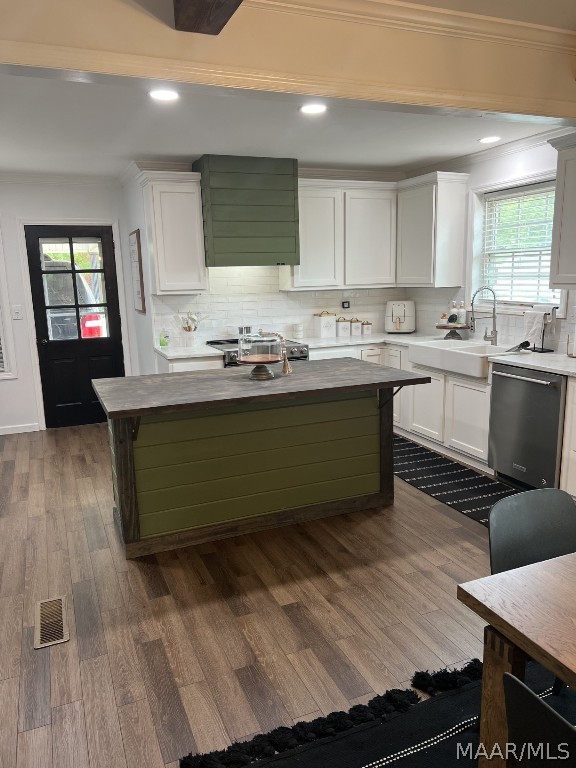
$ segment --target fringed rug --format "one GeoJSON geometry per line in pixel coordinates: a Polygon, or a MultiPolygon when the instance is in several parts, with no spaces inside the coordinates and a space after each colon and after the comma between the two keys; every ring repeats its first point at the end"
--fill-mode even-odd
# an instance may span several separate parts
{"type": "MultiPolygon", "coordinates": [[[[204,755],[189,755],[180,761],[181,768],[263,768],[268,765],[274,768],[384,768],[391,765],[400,768],[458,768],[476,766],[478,749],[478,724],[482,663],[475,659],[460,670],[416,673],[412,683],[434,697],[420,704],[414,691],[391,691],[376,697],[366,706],[355,706],[348,713],[340,712],[309,722],[298,723],[292,728],[280,728],[246,742],[235,744],[225,750],[204,755]]],[[[554,676],[536,664],[529,664],[526,683],[571,722],[576,722],[576,693],[565,688],[560,696],[551,695],[554,676]]]]}
{"type": "Polygon", "coordinates": [[[394,474],[406,482],[441,502],[451,507],[486,526],[488,525],[488,517],[491,507],[501,499],[519,492],[517,489],[489,477],[401,436],[394,435],[394,474]]]}

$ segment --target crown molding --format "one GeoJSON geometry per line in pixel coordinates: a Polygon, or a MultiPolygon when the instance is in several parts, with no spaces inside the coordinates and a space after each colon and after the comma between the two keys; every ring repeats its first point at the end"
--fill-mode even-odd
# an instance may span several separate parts
{"type": "Polygon", "coordinates": [[[412,176],[398,183],[398,189],[407,189],[439,182],[461,184],[466,184],[470,175],[466,173],[458,173],[437,171],[433,171],[422,175],[412,176]]]}
{"type": "Polygon", "coordinates": [[[0,171],[0,184],[6,183],[17,184],[39,184],[65,186],[83,186],[116,187],[119,181],[114,177],[110,176],[84,175],[72,174],[68,175],[62,174],[53,174],[49,173],[43,174],[35,172],[9,172],[0,171]]]}
{"type": "Polygon", "coordinates": [[[324,77],[286,72],[273,72],[268,69],[259,70],[186,62],[181,60],[40,44],[0,40],[0,62],[6,64],[144,78],[264,91],[343,98],[400,104],[473,110],[511,114],[576,119],[576,100],[488,93],[481,91],[463,91],[459,89],[436,89],[373,81],[344,79],[337,76],[324,77]]]}
{"type": "Polygon", "coordinates": [[[299,166],[298,175],[300,179],[307,179],[351,181],[396,182],[405,178],[406,174],[401,171],[371,170],[366,169],[362,170],[313,167],[299,166]]]}
{"type": "Polygon", "coordinates": [[[244,0],[244,6],[262,11],[287,13],[380,26],[409,31],[470,39],[506,45],[515,45],[549,51],[572,54],[576,53],[576,32],[559,28],[441,8],[420,5],[399,0],[307,0],[303,2],[288,2],[284,0],[244,0]]]}
{"type": "Polygon", "coordinates": [[[561,136],[557,138],[554,137],[549,139],[548,141],[554,148],[558,150],[570,148],[576,146],[576,132],[571,132],[571,133],[561,136]]]}
{"type": "Polygon", "coordinates": [[[410,167],[407,172],[419,175],[432,172],[440,166],[447,168],[452,172],[456,172],[496,159],[533,149],[550,143],[556,145],[556,141],[565,136],[576,136],[573,128],[559,128],[538,134],[534,136],[521,139],[504,144],[452,159],[414,168],[410,167]]]}

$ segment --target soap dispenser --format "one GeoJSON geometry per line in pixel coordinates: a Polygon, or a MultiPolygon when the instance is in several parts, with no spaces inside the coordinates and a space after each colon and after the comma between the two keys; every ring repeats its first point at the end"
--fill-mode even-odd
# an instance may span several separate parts
{"type": "Polygon", "coordinates": [[[461,301],[460,306],[457,312],[457,320],[459,324],[466,324],[466,318],[467,320],[465,306],[463,301],[461,301]]]}

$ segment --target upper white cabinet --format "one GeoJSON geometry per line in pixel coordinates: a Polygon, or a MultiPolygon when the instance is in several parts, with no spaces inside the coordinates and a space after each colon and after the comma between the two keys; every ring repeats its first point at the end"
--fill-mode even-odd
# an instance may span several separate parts
{"type": "Polygon", "coordinates": [[[299,183],[300,266],[281,268],[280,288],[284,290],[298,290],[388,286],[395,284],[396,223],[396,199],[395,184],[370,182],[334,182],[303,180],[299,183]]]}
{"type": "Polygon", "coordinates": [[[466,207],[468,174],[445,173],[437,172],[398,183],[398,225],[396,271],[396,285],[410,287],[425,286],[436,287],[463,286],[466,238],[466,207]]]}
{"type": "Polygon", "coordinates": [[[552,244],[550,286],[554,287],[565,288],[576,285],[576,259],[575,254],[576,232],[576,218],[574,214],[576,207],[576,132],[567,136],[550,142],[558,151],[558,157],[552,244]]]}
{"type": "Polygon", "coordinates": [[[395,281],[396,225],[396,193],[392,191],[364,189],[344,190],[345,214],[344,282],[345,286],[379,285],[393,285],[395,281]]]}
{"type": "Polygon", "coordinates": [[[150,290],[151,294],[194,294],[206,290],[208,286],[204,254],[204,242],[200,185],[200,175],[196,173],[164,171],[142,171],[134,164],[132,168],[132,174],[125,186],[127,221],[130,231],[140,228],[143,259],[149,274],[150,290]]]}
{"type": "Polygon", "coordinates": [[[299,194],[300,266],[285,268],[292,277],[291,288],[314,288],[339,287],[343,281],[344,228],[343,192],[338,188],[309,188],[299,185],[299,194]]]}

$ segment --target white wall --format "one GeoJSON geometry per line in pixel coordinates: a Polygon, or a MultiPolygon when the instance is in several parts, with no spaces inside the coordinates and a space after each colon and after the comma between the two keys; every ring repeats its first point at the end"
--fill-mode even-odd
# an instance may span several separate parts
{"type": "MultiPolygon", "coordinates": [[[[115,181],[103,179],[31,177],[0,174],[0,245],[6,273],[6,284],[0,294],[0,298],[7,296],[10,305],[18,304],[24,307],[24,320],[12,320],[10,307],[2,306],[5,335],[7,339],[9,377],[0,376],[0,434],[35,430],[43,427],[43,409],[38,374],[38,362],[24,236],[24,224],[95,224],[114,225],[119,219],[119,186],[115,181]]],[[[117,267],[122,321],[123,341],[126,349],[130,335],[124,303],[123,270],[117,257],[117,267]]],[[[125,354],[126,368],[130,372],[130,361],[125,354]]],[[[116,247],[117,256],[120,250],[118,241],[116,247]]]]}
{"type": "MultiPolygon", "coordinates": [[[[509,148],[498,148],[479,154],[453,160],[434,167],[437,170],[468,173],[470,193],[479,192],[540,180],[542,174],[554,179],[556,173],[557,151],[545,141],[531,147],[518,143],[509,148]]],[[[417,301],[417,322],[419,330],[424,332],[434,330],[434,325],[442,312],[447,310],[452,300],[456,300],[458,305],[463,298],[468,306],[472,290],[470,276],[465,290],[448,290],[416,289],[411,291],[411,297],[417,301]]],[[[568,298],[567,318],[556,322],[546,333],[545,346],[564,351],[568,334],[574,339],[576,320],[576,291],[570,291],[568,298]]],[[[498,313],[497,326],[499,333],[499,344],[514,344],[523,340],[523,318],[521,314],[516,315],[498,313]]],[[[491,330],[491,317],[479,321],[475,338],[482,336],[486,326],[491,330]]],[[[464,257],[467,261],[467,273],[471,274],[472,244],[470,239],[470,246],[464,257]]],[[[418,172],[428,172],[431,168],[425,168],[418,172]]],[[[469,220],[469,229],[472,224],[469,220]]]]}

